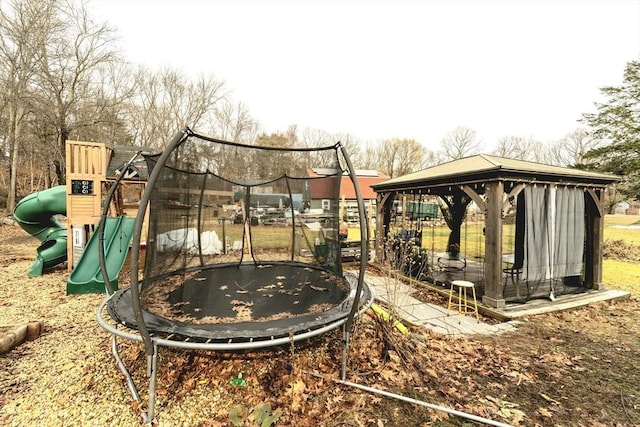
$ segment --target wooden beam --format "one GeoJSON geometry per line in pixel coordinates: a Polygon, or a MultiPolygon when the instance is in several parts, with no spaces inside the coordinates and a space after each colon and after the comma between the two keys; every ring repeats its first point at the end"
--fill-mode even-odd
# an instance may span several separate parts
{"type": "Polygon", "coordinates": [[[517,185],[513,187],[513,188],[509,193],[509,197],[517,197],[521,191],[523,191],[526,185],[523,183],[521,183],[517,185]]]}
{"type": "Polygon", "coordinates": [[[504,200],[502,210],[502,216],[505,217],[508,211],[510,203],[509,201],[510,199],[514,199],[515,200],[520,192],[524,190],[526,184],[522,183],[517,185],[508,193],[508,197],[504,200]]]}
{"type": "Polygon", "coordinates": [[[382,193],[377,195],[377,206],[380,206],[386,204],[389,197],[393,196],[393,193],[382,193]]]}
{"type": "Polygon", "coordinates": [[[463,185],[459,187],[471,198],[481,211],[485,213],[486,215],[486,204],[484,199],[473,189],[469,186],[467,185],[463,185]]]}
{"type": "Polygon", "coordinates": [[[598,211],[598,216],[602,217],[604,216],[604,212],[602,200],[594,188],[587,188],[587,192],[591,197],[594,203],[594,204],[598,211]]]}

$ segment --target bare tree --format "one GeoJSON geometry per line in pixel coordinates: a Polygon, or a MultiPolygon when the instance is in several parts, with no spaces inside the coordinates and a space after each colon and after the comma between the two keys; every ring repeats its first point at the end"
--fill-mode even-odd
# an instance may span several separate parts
{"type": "Polygon", "coordinates": [[[40,54],[38,89],[41,96],[39,114],[43,115],[49,124],[57,132],[56,143],[52,148],[53,162],[59,183],[65,182],[65,144],[70,135],[87,125],[82,120],[78,120],[77,111],[93,106],[94,113],[98,116],[100,107],[96,106],[96,100],[101,98],[101,72],[108,64],[121,59],[114,45],[116,39],[114,30],[104,23],[96,23],[89,17],[84,3],[61,2],[53,18],[55,26],[43,45],[40,54]]]}
{"type": "Polygon", "coordinates": [[[378,168],[383,172],[392,178],[396,176],[395,172],[395,168],[397,153],[399,149],[397,145],[396,140],[391,139],[387,139],[382,141],[378,147],[377,157],[378,159],[378,168]]]}
{"type": "Polygon", "coordinates": [[[214,109],[214,115],[215,119],[211,126],[213,131],[212,134],[221,139],[228,141],[248,144],[257,138],[258,124],[251,116],[247,107],[241,103],[233,104],[224,99],[218,103],[214,109]]]}
{"type": "Polygon", "coordinates": [[[16,204],[17,182],[17,177],[20,161],[21,142],[24,141],[23,132],[23,126],[29,112],[33,93],[29,90],[37,71],[42,47],[47,40],[52,28],[51,17],[54,13],[56,1],[41,1],[37,0],[21,1],[17,0],[11,3],[9,11],[0,3],[0,75],[2,81],[3,94],[1,103],[3,120],[6,120],[5,137],[10,160],[10,179],[7,203],[7,208],[12,211],[16,204]]]}
{"type": "Polygon", "coordinates": [[[403,175],[423,169],[427,158],[427,151],[421,144],[414,140],[408,139],[399,140],[399,148],[397,152],[397,163],[395,169],[397,176],[403,175]]]}
{"type": "Polygon", "coordinates": [[[549,147],[541,141],[530,138],[526,140],[526,151],[528,154],[523,160],[546,164],[551,164],[549,147]]]}
{"type": "Polygon", "coordinates": [[[214,106],[224,97],[223,84],[212,77],[191,80],[172,70],[165,70],[157,74],[142,71],[133,76],[128,64],[123,63],[116,45],[116,34],[107,24],[94,22],[89,16],[83,0],[16,0],[10,3],[0,2],[0,137],[4,151],[10,155],[8,205],[11,210],[15,206],[20,159],[27,155],[33,166],[30,185],[50,185],[49,165],[53,166],[59,183],[66,182],[65,147],[67,138],[121,142],[161,148],[176,130],[189,125],[205,134],[223,128],[229,133],[234,125],[234,137],[250,141],[255,137],[257,126],[248,116],[245,107],[239,107],[235,119],[229,109],[225,124],[217,125],[223,110],[215,111],[214,106]]]}
{"type": "MultiPolygon", "coordinates": [[[[306,128],[301,133],[299,141],[303,147],[315,148],[331,146],[337,143],[336,136],[329,133],[323,130],[314,128],[306,128]]],[[[317,151],[315,152],[310,152],[306,161],[309,166],[314,167],[318,167],[331,164],[336,160],[330,157],[333,155],[333,151],[317,151]]]]}
{"type": "Polygon", "coordinates": [[[443,163],[441,159],[440,153],[433,151],[430,150],[425,147],[424,150],[425,150],[425,154],[423,158],[422,167],[419,169],[424,169],[430,167],[443,163]]]}
{"type": "Polygon", "coordinates": [[[528,138],[513,136],[499,138],[497,148],[491,153],[495,155],[519,160],[536,162],[541,163],[549,163],[550,159],[549,150],[547,146],[541,142],[530,137],[528,138]]]}
{"type": "Polygon", "coordinates": [[[96,98],[80,101],[73,115],[75,125],[73,131],[73,137],[81,140],[92,141],[105,141],[123,144],[131,144],[131,138],[127,131],[125,116],[121,113],[134,94],[134,83],[131,68],[128,64],[117,62],[107,63],[97,71],[95,94],[96,98]]]}
{"type": "Polygon", "coordinates": [[[458,127],[446,135],[441,142],[441,147],[445,160],[454,160],[458,159],[479,153],[482,147],[481,142],[477,137],[476,131],[465,127],[458,127]]]}
{"type": "Polygon", "coordinates": [[[336,143],[334,136],[323,130],[314,128],[307,128],[302,131],[299,139],[303,146],[308,147],[319,147],[328,146],[332,145],[336,143]]]}
{"type": "Polygon", "coordinates": [[[162,149],[174,133],[187,125],[200,133],[211,134],[216,131],[215,121],[217,104],[225,98],[224,84],[211,76],[207,77],[202,76],[195,81],[191,80],[178,71],[170,69],[164,69],[157,73],[141,67],[136,74],[136,93],[128,109],[129,132],[135,144],[155,149],[162,149]]]}
{"type": "Polygon", "coordinates": [[[593,149],[597,148],[602,144],[601,140],[594,138],[586,129],[576,129],[560,140],[553,143],[550,147],[550,160],[553,164],[561,166],[572,166],[585,164],[584,157],[586,153],[593,149]]]}
{"type": "Polygon", "coordinates": [[[378,146],[372,143],[368,142],[364,144],[364,148],[361,153],[357,167],[365,169],[378,169],[378,146]]]}
{"type": "Polygon", "coordinates": [[[491,153],[497,156],[508,158],[517,159],[525,159],[527,154],[526,153],[526,147],[527,145],[524,138],[516,136],[508,136],[500,138],[498,141],[496,149],[491,153]]]}
{"type": "Polygon", "coordinates": [[[361,150],[361,144],[360,140],[353,135],[348,133],[339,133],[334,135],[335,141],[339,141],[344,148],[348,155],[354,167],[360,162],[361,150]]]}
{"type": "Polygon", "coordinates": [[[391,177],[399,176],[419,170],[424,168],[427,160],[428,160],[427,151],[421,144],[412,139],[396,139],[383,140],[378,149],[379,169],[391,177]]]}

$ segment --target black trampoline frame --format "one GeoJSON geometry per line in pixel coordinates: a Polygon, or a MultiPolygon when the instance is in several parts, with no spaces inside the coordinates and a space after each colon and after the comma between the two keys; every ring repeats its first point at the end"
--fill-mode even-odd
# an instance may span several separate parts
{"type": "MultiPolygon", "coordinates": [[[[167,347],[191,350],[225,351],[255,349],[283,345],[313,337],[343,326],[341,377],[344,381],[346,374],[347,355],[354,318],[367,310],[372,303],[374,297],[364,280],[366,265],[369,258],[369,232],[364,204],[353,165],[343,145],[339,142],[333,146],[324,148],[339,149],[346,163],[346,170],[353,184],[357,200],[361,233],[360,249],[361,253],[358,274],[342,273],[349,286],[347,298],[340,304],[342,309],[349,308],[340,313],[327,316],[325,320],[310,323],[297,331],[286,334],[258,334],[253,337],[234,339],[227,336],[222,339],[200,339],[193,341],[178,328],[174,332],[165,330],[159,333],[149,329],[140,300],[140,284],[138,278],[139,252],[144,218],[150,200],[151,190],[168,158],[175,149],[190,136],[196,136],[202,139],[223,144],[241,145],[198,135],[188,128],[176,133],[159,158],[149,177],[147,185],[141,198],[133,233],[131,256],[131,283],[129,287],[113,293],[109,287],[107,297],[98,308],[96,315],[98,324],[111,334],[112,342],[111,349],[117,365],[124,376],[130,391],[135,400],[140,401],[139,393],[129,372],[119,356],[117,342],[117,337],[143,344],[147,358],[147,376],[149,380],[147,413],[142,415],[145,423],[151,422],[154,417],[158,351],[160,347],[167,347]],[[113,298],[122,298],[126,292],[130,295],[135,324],[120,321],[114,322],[111,303],[113,298]],[[137,333],[130,332],[132,326],[137,327],[137,333]],[[120,329],[118,322],[128,329],[120,329]]],[[[317,151],[317,147],[308,149],[293,149],[299,151],[317,151]]],[[[290,151],[290,149],[269,147],[274,150],[290,151]]],[[[118,178],[114,187],[120,183],[118,178]]],[[[107,199],[106,206],[112,202],[107,199]]]]}

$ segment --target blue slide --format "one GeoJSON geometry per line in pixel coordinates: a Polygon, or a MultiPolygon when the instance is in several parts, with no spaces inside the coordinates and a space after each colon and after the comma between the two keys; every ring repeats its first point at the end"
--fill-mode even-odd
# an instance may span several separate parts
{"type": "MultiPolygon", "coordinates": [[[[105,259],[109,281],[113,289],[118,289],[118,276],[127,256],[134,228],[135,218],[119,216],[106,218],[104,230],[104,247],[105,259]]],[[[101,293],[106,290],[100,263],[99,254],[100,234],[97,229],[91,236],[80,259],[68,278],[67,285],[67,294],[101,293]]]]}
{"type": "Polygon", "coordinates": [[[62,185],[31,194],[20,200],[13,211],[13,215],[18,224],[28,233],[41,241],[41,245],[37,249],[36,259],[28,270],[29,277],[41,276],[44,270],[67,261],[67,228],[56,219],[55,214],[66,215],[66,186],[62,185]]]}

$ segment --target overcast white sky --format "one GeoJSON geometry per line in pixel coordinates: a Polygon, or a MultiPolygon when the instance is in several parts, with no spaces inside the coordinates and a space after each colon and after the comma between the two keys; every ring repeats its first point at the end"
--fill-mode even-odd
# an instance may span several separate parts
{"type": "Polygon", "coordinates": [[[625,63],[640,59],[640,0],[435,1],[347,1],[112,0],[91,0],[88,7],[96,20],[110,22],[118,31],[128,60],[151,67],[170,66],[195,77],[200,73],[212,74],[227,84],[233,100],[243,102],[267,132],[280,131],[295,123],[302,130],[308,127],[335,133],[347,133],[366,142],[390,138],[413,138],[434,151],[444,136],[458,126],[472,128],[489,148],[502,136],[532,137],[543,142],[556,141],[580,126],[581,113],[594,111],[593,102],[600,100],[600,86],[621,85],[625,63]]]}

